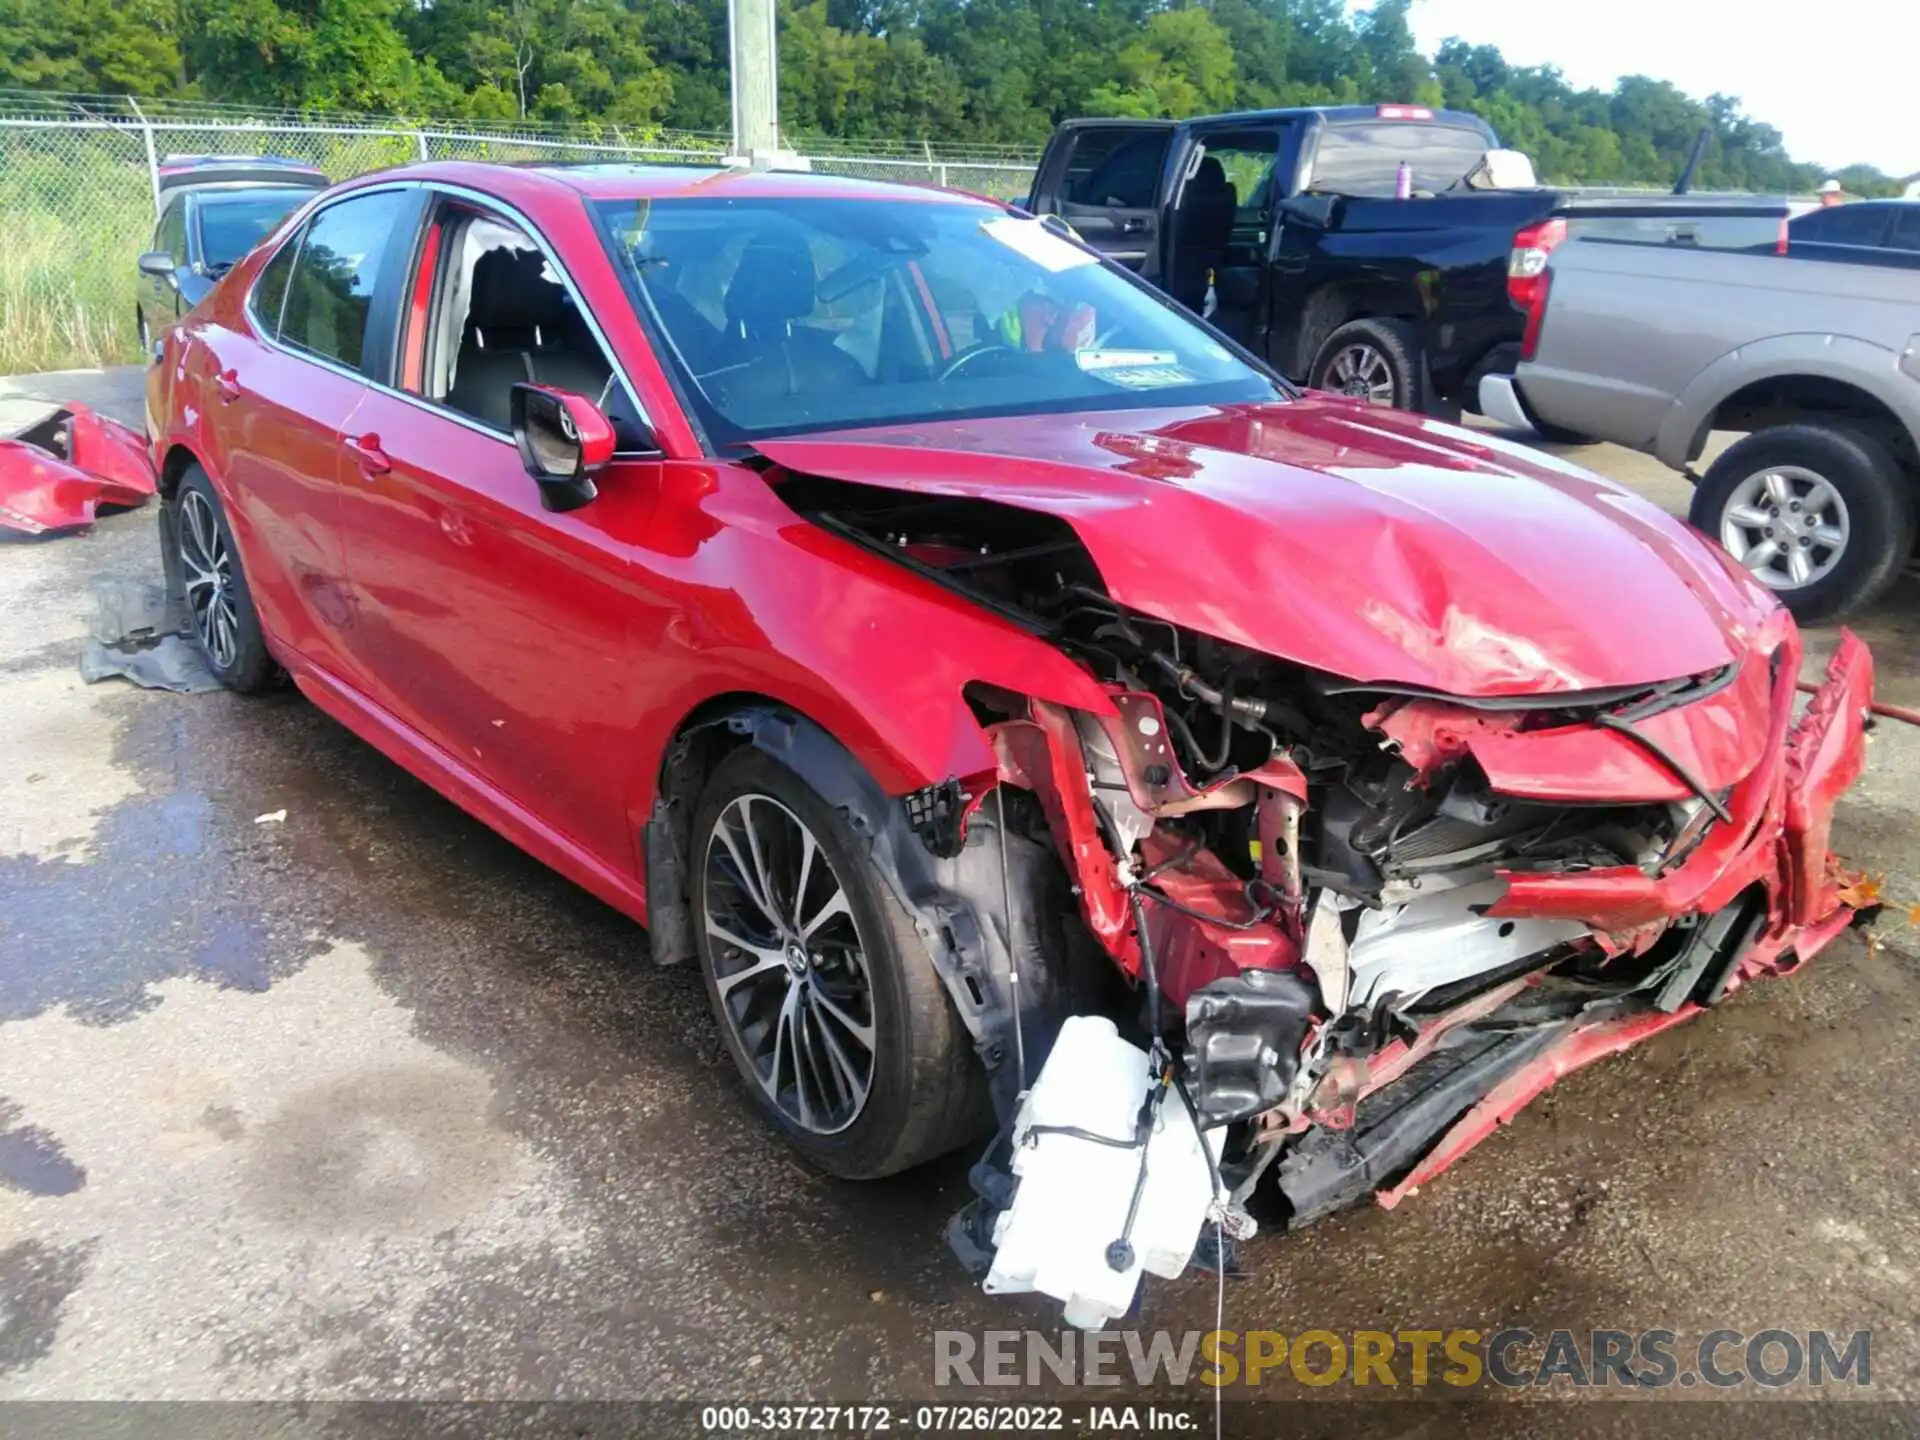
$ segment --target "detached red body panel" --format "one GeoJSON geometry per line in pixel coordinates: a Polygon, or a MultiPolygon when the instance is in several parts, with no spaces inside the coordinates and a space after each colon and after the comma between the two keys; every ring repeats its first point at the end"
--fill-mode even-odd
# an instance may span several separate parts
{"type": "Polygon", "coordinates": [[[0,441],[0,527],[36,534],[90,525],[99,506],[138,507],[155,494],[155,478],[144,438],[122,423],[97,414],[84,404],[72,402],[29,427],[0,441]]]}

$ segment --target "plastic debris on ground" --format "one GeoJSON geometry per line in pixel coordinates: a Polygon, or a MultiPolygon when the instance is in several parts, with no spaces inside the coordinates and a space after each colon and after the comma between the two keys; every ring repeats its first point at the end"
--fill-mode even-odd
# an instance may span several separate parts
{"type": "Polygon", "coordinates": [[[1120,1037],[1112,1021],[1096,1015],[1069,1018],[1015,1120],[1011,1168],[1018,1181],[1012,1201],[994,1225],[995,1254],[983,1288],[990,1293],[1040,1292],[1063,1302],[1067,1323],[1093,1330],[1128,1311],[1145,1272],[1172,1279],[1186,1269],[1214,1198],[1214,1166],[1187,1104],[1174,1089],[1156,1086],[1148,1053],[1120,1037]],[[1158,1088],[1144,1150],[1136,1142],[1144,1106],[1158,1088]]]}
{"type": "Polygon", "coordinates": [[[94,588],[94,610],[89,626],[91,637],[79,659],[81,678],[90,684],[109,678],[123,678],[146,688],[193,694],[221,689],[197,645],[186,635],[184,617],[177,606],[170,604],[163,585],[123,580],[102,581],[94,588]]]}
{"type": "Polygon", "coordinates": [[[99,506],[137,507],[156,493],[155,477],[144,438],[136,430],[72,401],[30,425],[0,439],[0,529],[35,536],[90,525],[99,506]]]}

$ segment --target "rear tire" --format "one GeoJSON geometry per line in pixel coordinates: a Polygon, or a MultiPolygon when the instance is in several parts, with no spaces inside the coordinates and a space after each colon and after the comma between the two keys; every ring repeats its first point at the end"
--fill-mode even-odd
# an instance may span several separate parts
{"type": "Polygon", "coordinates": [[[876,1179],[925,1163],[982,1134],[991,1120],[983,1070],[912,921],[843,818],[790,769],[756,749],[742,748],[725,757],[708,781],[695,813],[690,846],[692,923],[705,986],[727,1049],[758,1108],[798,1151],[823,1169],[846,1179],[876,1179]]]}
{"type": "Polygon", "coordinates": [[[1706,472],[1690,505],[1689,520],[1768,585],[1799,621],[1812,623],[1836,619],[1871,604],[1893,585],[1913,551],[1916,525],[1913,483],[1880,440],[1858,430],[1803,423],[1777,426],[1751,434],[1728,449],[1706,472]],[[1797,551],[1806,579],[1796,580],[1789,567],[1797,551]]]}
{"type": "Polygon", "coordinates": [[[1308,384],[1312,388],[1406,410],[1420,410],[1424,403],[1420,344],[1412,324],[1395,319],[1371,318],[1353,321],[1338,327],[1322,344],[1310,368],[1308,384]]]}
{"type": "Polygon", "coordinates": [[[220,501],[202,467],[193,464],[185,472],[169,504],[174,510],[171,527],[182,590],[192,634],[212,673],[227,688],[247,695],[271,689],[279,671],[268,649],[238,551],[220,501]]]}

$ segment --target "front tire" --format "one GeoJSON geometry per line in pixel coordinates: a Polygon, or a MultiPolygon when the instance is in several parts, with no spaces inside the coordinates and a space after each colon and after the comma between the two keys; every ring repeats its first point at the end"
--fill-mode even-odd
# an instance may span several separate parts
{"type": "Polygon", "coordinates": [[[1695,493],[1688,520],[1720,544],[1762,582],[1803,622],[1825,622],[1858,610],[1881,596],[1896,580],[1913,550],[1916,524],[1912,484],[1884,445],[1864,432],[1811,424],[1788,424],[1756,432],[1727,449],[1708,470],[1695,493]]]}
{"type": "Polygon", "coordinates": [[[151,364],[154,358],[153,353],[150,329],[143,309],[136,307],[136,331],[143,364],[151,364]]]}
{"type": "Polygon", "coordinates": [[[909,916],[842,817],[787,768],[756,749],[744,748],[722,760],[703,792],[693,823],[691,897],[696,946],[709,998],[730,1054],[757,1106],[795,1148],[821,1168],[847,1179],[874,1179],[922,1164],[981,1134],[990,1117],[982,1069],[909,916]]]}
{"type": "Polygon", "coordinates": [[[169,504],[175,509],[171,531],[179,567],[179,578],[194,639],[214,676],[228,689],[252,695],[272,688],[278,669],[267,647],[243,567],[224,510],[203,468],[189,466],[169,504]]]}
{"type": "Polygon", "coordinates": [[[1419,341],[1412,325],[1400,320],[1371,318],[1349,322],[1334,331],[1321,346],[1309,370],[1309,387],[1400,409],[1419,410],[1422,406],[1422,370],[1419,341]]]}

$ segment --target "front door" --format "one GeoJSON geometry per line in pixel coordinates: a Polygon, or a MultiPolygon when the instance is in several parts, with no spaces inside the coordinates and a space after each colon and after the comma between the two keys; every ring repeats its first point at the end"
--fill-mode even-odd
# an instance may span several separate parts
{"type": "Polygon", "coordinates": [[[1151,280],[1161,279],[1159,208],[1162,177],[1174,131],[1170,121],[1072,123],[1061,128],[1052,139],[1038,169],[1029,207],[1037,215],[1059,215],[1088,245],[1151,280]]]}
{"type": "Polygon", "coordinates": [[[151,245],[151,250],[168,253],[175,267],[175,275],[154,275],[141,271],[138,276],[139,308],[153,338],[182,312],[178,276],[185,274],[188,261],[185,218],[186,196],[176,193],[169,199],[158,220],[151,245]]]}
{"type": "Polygon", "coordinates": [[[632,436],[636,413],[542,246],[516,225],[449,200],[431,218],[420,250],[391,389],[374,388],[356,414],[348,440],[355,453],[341,516],[355,604],[354,658],[374,701],[496,790],[620,873],[632,874],[637,858],[620,783],[644,688],[634,677],[634,617],[646,603],[622,538],[640,532],[659,494],[661,461],[621,457],[599,477],[599,499],[570,513],[548,512],[507,428],[511,386],[532,379],[599,399],[632,436]]]}

